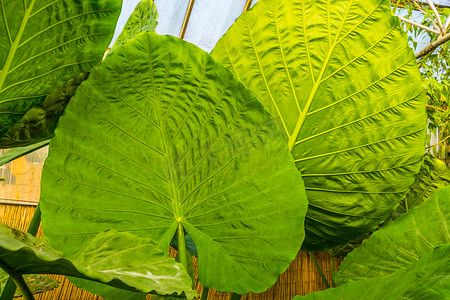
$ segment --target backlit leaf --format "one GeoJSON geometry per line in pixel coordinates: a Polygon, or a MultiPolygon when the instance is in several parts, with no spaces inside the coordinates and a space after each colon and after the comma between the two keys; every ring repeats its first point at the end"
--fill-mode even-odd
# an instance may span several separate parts
{"type": "Polygon", "coordinates": [[[301,177],[273,120],[248,90],[234,78],[232,74],[195,46],[174,38],[145,32],[119,47],[97,68],[93,70],[69,104],[50,144],[50,154],[44,167],[41,200],[44,230],[51,244],[56,248],[71,254],[85,239],[109,227],[119,231],[129,231],[157,242],[166,251],[180,223],[195,243],[199,260],[198,273],[202,285],[222,291],[233,291],[241,294],[264,291],[272,285],[295,257],[304,238],[303,225],[307,202],[301,177]]]}
{"type": "Polygon", "coordinates": [[[113,231],[102,232],[82,245],[79,250],[67,257],[63,257],[60,252],[53,249],[44,240],[22,232],[12,229],[0,224],[0,254],[1,266],[6,265],[10,272],[21,274],[56,274],[72,276],[101,282],[115,287],[132,291],[139,291],[147,293],[158,293],[162,295],[187,295],[191,298],[194,294],[191,288],[191,279],[183,267],[163,253],[154,243],[147,239],[140,238],[133,234],[113,231]]]}
{"type": "Polygon", "coordinates": [[[426,130],[425,99],[418,67],[412,50],[408,47],[406,36],[400,27],[398,18],[390,13],[391,2],[387,0],[261,0],[250,10],[242,15],[215,46],[212,56],[235,74],[237,78],[249,88],[276,119],[305,182],[309,204],[305,226],[306,238],[303,247],[312,250],[331,248],[355,239],[373,229],[386,218],[404,197],[419,170],[424,149],[426,130]]]}
{"type": "Polygon", "coordinates": [[[432,197],[421,205],[414,208],[402,215],[394,221],[389,223],[377,232],[373,233],[371,237],[363,242],[361,246],[350,253],[344,260],[340,266],[340,270],[335,277],[336,282],[340,284],[348,280],[355,280],[374,277],[391,274],[398,269],[407,267],[415,262],[422,256],[441,245],[450,244],[450,187],[446,187],[437,190],[432,197]]]}

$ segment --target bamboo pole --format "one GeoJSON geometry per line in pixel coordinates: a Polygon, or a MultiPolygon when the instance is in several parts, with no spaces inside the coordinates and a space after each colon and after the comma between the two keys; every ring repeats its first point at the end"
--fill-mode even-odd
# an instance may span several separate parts
{"type": "Polygon", "coordinates": [[[184,39],[184,38],[186,31],[190,18],[193,6],[194,6],[195,2],[195,0],[190,0],[187,8],[185,16],[183,22],[179,37],[180,39],[184,39]]]}
{"type": "Polygon", "coordinates": [[[245,5],[243,11],[244,12],[250,8],[252,4],[252,0],[247,0],[245,5]]]}

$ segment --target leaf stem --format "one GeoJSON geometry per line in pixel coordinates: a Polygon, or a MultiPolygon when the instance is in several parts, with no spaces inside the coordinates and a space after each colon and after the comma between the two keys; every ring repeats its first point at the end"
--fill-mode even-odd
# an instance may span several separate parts
{"type": "Polygon", "coordinates": [[[230,300],[240,300],[242,296],[242,295],[234,293],[232,293],[230,297],[230,300]]]}
{"type": "Polygon", "coordinates": [[[23,277],[23,275],[15,271],[6,263],[0,259],[0,268],[4,270],[9,276],[8,283],[12,278],[13,283],[8,290],[6,286],[0,298],[2,300],[13,299],[17,285],[22,294],[23,298],[26,300],[35,300],[33,295],[26,283],[23,277]]]}
{"type": "Polygon", "coordinates": [[[312,253],[308,251],[307,252],[315,266],[324,283],[327,288],[330,288],[330,285],[324,274],[321,269],[312,253]]]}
{"type": "Polygon", "coordinates": [[[426,149],[429,149],[442,143],[448,139],[449,137],[450,139],[450,136],[447,136],[447,137],[437,143],[430,146],[426,147],[426,149]]]}
{"type": "MultiPolygon", "coordinates": [[[[427,12],[424,10],[422,8],[418,3],[418,2],[414,0],[413,2],[416,7],[419,11],[423,13],[424,16],[427,15],[427,12]]],[[[439,28],[437,24],[431,19],[433,18],[427,17],[427,20],[433,25],[434,29],[439,30],[439,28]]]]}
{"type": "Polygon", "coordinates": [[[41,221],[41,213],[40,206],[39,203],[36,207],[35,211],[31,220],[29,226],[27,230],[27,233],[29,233],[34,236],[36,236],[37,232],[38,232],[41,221]]]}
{"type": "Polygon", "coordinates": [[[437,111],[445,112],[445,110],[441,108],[427,104],[426,103],[426,108],[430,108],[434,110],[439,110],[437,111]]]}
{"type": "Polygon", "coordinates": [[[179,254],[180,262],[185,268],[187,272],[189,272],[189,268],[187,259],[187,255],[186,242],[185,238],[184,229],[180,221],[178,224],[178,250],[179,254]]]}
{"type": "MultiPolygon", "coordinates": [[[[16,290],[16,286],[17,282],[10,274],[10,277],[9,277],[0,297],[0,300],[9,300],[13,299],[16,290]]],[[[27,232],[33,235],[35,237],[37,233],[41,222],[41,213],[39,203],[36,208],[31,221],[27,230],[27,232]]],[[[22,293],[25,295],[21,288],[19,285],[19,289],[21,289],[22,293]]],[[[31,299],[35,299],[33,298],[28,298],[31,299]]],[[[24,297],[26,300],[25,296],[24,297]]]]}
{"type": "Polygon", "coordinates": [[[428,4],[432,10],[435,15],[436,18],[438,22],[438,26],[439,26],[441,33],[439,34],[443,35],[444,33],[444,28],[441,21],[440,16],[434,4],[431,0],[427,0],[428,4]]]}
{"type": "Polygon", "coordinates": [[[437,30],[431,28],[427,26],[416,22],[403,17],[398,17],[400,20],[406,23],[408,23],[417,27],[419,27],[425,30],[436,34],[439,35],[441,34],[441,32],[437,30]]]}
{"type": "Polygon", "coordinates": [[[331,250],[330,253],[330,261],[331,277],[331,283],[332,287],[336,287],[336,285],[333,279],[334,267],[334,259],[332,255],[331,254],[331,250]]]}
{"type": "Polygon", "coordinates": [[[16,285],[12,277],[9,277],[4,287],[0,297],[0,300],[12,300],[14,296],[16,289],[16,285]]]}
{"type": "Polygon", "coordinates": [[[426,46],[415,54],[416,59],[418,59],[427,54],[434,51],[437,47],[441,45],[450,40],[450,33],[447,33],[446,35],[440,36],[434,41],[426,46]]]}
{"type": "Polygon", "coordinates": [[[201,299],[199,300],[206,300],[208,299],[209,289],[210,288],[205,287],[204,286],[202,290],[201,299]]]}
{"type": "Polygon", "coordinates": [[[17,276],[14,276],[10,274],[10,278],[12,278],[18,287],[22,294],[22,296],[24,299],[25,300],[35,300],[35,299],[31,291],[25,281],[22,274],[17,274],[17,276]]]}

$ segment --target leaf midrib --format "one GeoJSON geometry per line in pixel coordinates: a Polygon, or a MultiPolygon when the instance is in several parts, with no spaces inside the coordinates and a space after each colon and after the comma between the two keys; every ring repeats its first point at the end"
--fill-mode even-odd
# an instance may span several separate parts
{"type": "MultiPolygon", "coordinates": [[[[334,50],[339,42],[339,37],[350,10],[353,4],[353,0],[349,4],[345,15],[342,21],[334,42],[327,54],[327,56],[322,67],[318,77],[314,82],[314,84],[305,106],[300,114],[299,118],[292,134],[289,138],[288,144],[289,150],[292,154],[297,139],[305,121],[309,110],[320,86],[323,81],[322,80],[324,74],[334,50]]],[[[304,6],[303,8],[303,18],[305,18],[304,6]]],[[[305,34],[305,43],[307,46],[307,38],[305,34]]],[[[309,53],[307,58],[310,59],[309,53]]],[[[313,74],[310,75],[313,76],[313,74]]]]}
{"type": "MultiPolygon", "coordinates": [[[[26,8],[22,21],[20,25],[19,30],[14,41],[11,46],[9,50],[7,58],[3,67],[0,74],[0,90],[2,90],[7,75],[11,66],[12,61],[14,57],[20,43],[24,31],[29,19],[30,19],[31,12],[35,3],[35,0],[32,0],[28,8],[26,8]]],[[[6,16],[5,19],[5,23],[7,27],[8,29],[8,26],[6,20],[6,16]]],[[[2,2],[2,8],[3,6],[3,0],[2,2]]]]}

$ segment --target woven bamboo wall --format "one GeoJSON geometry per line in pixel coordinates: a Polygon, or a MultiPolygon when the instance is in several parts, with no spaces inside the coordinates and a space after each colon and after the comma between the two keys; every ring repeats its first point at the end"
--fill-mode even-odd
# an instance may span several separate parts
{"type": "MultiPolygon", "coordinates": [[[[264,293],[256,294],[251,293],[242,297],[243,300],[272,300],[276,299],[285,300],[291,299],[296,295],[304,295],[311,292],[326,289],[315,267],[306,252],[300,251],[296,258],[291,264],[289,268],[281,275],[279,280],[274,286],[264,293]]],[[[71,284],[64,276],[49,276],[60,282],[59,287],[55,290],[38,295],[36,295],[36,300],[99,300],[103,298],[80,289],[71,284]]],[[[32,217],[35,207],[31,205],[22,205],[0,204],[0,218],[1,222],[9,226],[25,231],[32,217]]],[[[331,280],[330,257],[326,252],[317,252],[313,254],[329,281],[331,280]]],[[[229,294],[220,293],[210,289],[209,299],[221,300],[229,299],[229,294]]],[[[334,263],[335,269],[339,265],[340,261],[334,258],[334,263]]],[[[197,291],[201,293],[201,286],[197,283],[197,291]]],[[[42,230],[40,229],[38,235],[42,235],[42,230]]],[[[196,266],[196,260],[194,260],[194,266],[196,266]]]]}
{"type": "MultiPolygon", "coordinates": [[[[33,202],[37,203],[39,199],[40,189],[40,182],[43,164],[48,154],[48,147],[45,147],[32,153],[17,159],[0,167],[0,177],[7,180],[4,182],[0,182],[0,201],[20,201],[33,202]]],[[[5,150],[0,149],[0,154],[1,154],[8,150],[5,150]]]]}

